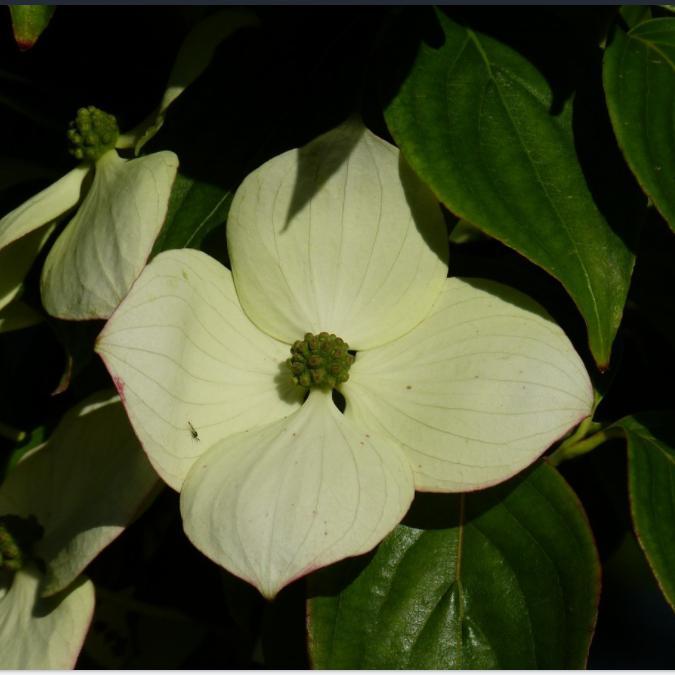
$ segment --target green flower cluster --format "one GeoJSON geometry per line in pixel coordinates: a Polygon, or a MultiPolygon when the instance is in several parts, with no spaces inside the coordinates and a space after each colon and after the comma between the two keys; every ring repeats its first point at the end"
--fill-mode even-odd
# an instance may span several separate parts
{"type": "Polygon", "coordinates": [[[71,122],[67,135],[73,147],[70,151],[73,156],[80,160],[84,159],[96,161],[104,154],[114,148],[119,135],[119,131],[116,119],[113,115],[108,114],[93,106],[89,106],[78,110],[75,120],[71,122]]]}
{"type": "Polygon", "coordinates": [[[348,351],[348,344],[335,335],[324,332],[316,335],[307,332],[303,340],[296,341],[291,348],[291,358],[286,362],[291,371],[294,383],[307,388],[312,387],[324,389],[332,389],[349,379],[349,369],[355,358],[348,351]]]}

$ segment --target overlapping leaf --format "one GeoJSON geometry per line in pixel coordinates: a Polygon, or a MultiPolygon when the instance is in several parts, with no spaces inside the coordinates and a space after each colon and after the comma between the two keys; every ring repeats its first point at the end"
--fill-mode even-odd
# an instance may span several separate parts
{"type": "Polygon", "coordinates": [[[672,188],[675,183],[675,49],[675,18],[660,18],[640,23],[627,33],[617,28],[612,40],[605,53],[603,75],[606,97],[614,131],[628,163],[642,187],[671,226],[675,231],[675,195],[672,188]]]}
{"type": "Polygon", "coordinates": [[[671,413],[651,413],[625,418],[617,424],[625,431],[628,445],[630,498],[634,525],[638,538],[662,590],[671,605],[675,608],[675,540],[673,536],[673,524],[675,520],[675,427],[671,413]]]}
{"type": "Polygon", "coordinates": [[[465,495],[426,495],[418,499],[406,524],[398,527],[382,544],[370,560],[358,559],[316,574],[310,586],[313,597],[309,605],[310,654],[316,667],[352,669],[371,668],[580,668],[584,665],[594,623],[599,582],[598,564],[590,530],[576,498],[554,469],[542,464],[527,475],[493,489],[465,495]]]}
{"type": "Polygon", "coordinates": [[[407,160],[450,210],[529,258],[559,280],[574,300],[586,321],[591,349],[600,367],[608,365],[613,340],[621,319],[634,259],[624,240],[607,224],[594,202],[575,152],[571,104],[566,104],[560,114],[551,114],[553,95],[545,79],[527,60],[501,43],[458,24],[436,12],[443,33],[441,46],[421,43],[412,66],[385,111],[386,122],[407,160]]]}

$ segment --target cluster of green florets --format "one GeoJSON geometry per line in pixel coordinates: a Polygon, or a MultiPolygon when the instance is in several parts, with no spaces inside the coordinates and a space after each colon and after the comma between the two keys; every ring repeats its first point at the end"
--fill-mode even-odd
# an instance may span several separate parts
{"type": "Polygon", "coordinates": [[[115,147],[119,134],[116,118],[112,115],[108,114],[93,106],[89,106],[78,110],[75,120],[71,122],[67,135],[73,147],[70,151],[73,156],[80,160],[84,159],[96,161],[104,154],[115,147]]]}
{"type": "Polygon", "coordinates": [[[294,383],[307,388],[314,387],[325,389],[331,389],[348,380],[350,367],[353,362],[354,358],[348,351],[348,344],[335,335],[324,332],[317,335],[307,333],[303,340],[296,341],[291,348],[291,358],[286,362],[291,372],[294,383]]]}
{"type": "Polygon", "coordinates": [[[15,572],[21,569],[33,556],[33,546],[43,535],[43,529],[34,516],[26,518],[14,515],[0,516],[0,569],[9,572],[15,572]]]}

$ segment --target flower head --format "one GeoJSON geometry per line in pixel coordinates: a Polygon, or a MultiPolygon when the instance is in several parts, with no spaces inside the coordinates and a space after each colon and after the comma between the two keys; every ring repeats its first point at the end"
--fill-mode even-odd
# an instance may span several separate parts
{"type": "Polygon", "coordinates": [[[475,490],[502,481],[527,466],[553,442],[590,413],[592,398],[589,377],[568,339],[539,305],[517,292],[490,281],[447,279],[447,239],[439,204],[390,145],[352,121],[300,148],[274,158],[247,177],[233,199],[227,231],[232,272],[201,252],[184,250],[161,253],[143,272],[100,335],[96,346],[113,376],[134,427],[153,465],[165,481],[181,492],[181,507],[186,534],[206,555],[271,596],[290,581],[326,564],[370,550],[398,523],[408,509],[415,489],[438,491],[475,490]],[[342,413],[332,401],[331,387],[343,393],[347,406],[342,413]]]}
{"type": "Polygon", "coordinates": [[[92,161],[96,161],[109,151],[113,149],[119,136],[119,131],[115,117],[93,106],[79,109],[75,118],[71,123],[67,135],[72,144],[71,154],[77,159],[81,160],[86,159],[92,161]]]}
{"type": "Polygon", "coordinates": [[[118,135],[117,124],[114,117],[90,106],[79,111],[68,133],[76,157],[85,161],[65,176],[0,219],[0,264],[4,259],[12,264],[4,266],[0,286],[0,310],[19,294],[24,276],[58,220],[78,204],[77,210],[56,241],[45,261],[41,281],[42,302],[51,315],[67,319],[107,318],[123,297],[145,264],[166,216],[171,189],[179,163],[174,152],[163,151],[132,160],[122,159],[114,148],[118,135]]]}

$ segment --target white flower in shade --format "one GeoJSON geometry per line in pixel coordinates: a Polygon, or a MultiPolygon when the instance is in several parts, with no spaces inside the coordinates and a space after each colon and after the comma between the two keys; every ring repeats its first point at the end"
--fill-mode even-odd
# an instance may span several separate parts
{"type": "Polygon", "coordinates": [[[93,396],[66,415],[46,444],[30,452],[9,473],[0,488],[0,669],[22,669],[73,668],[89,626],[94,608],[94,585],[80,574],[91,560],[121,532],[140,512],[160,484],[130,427],[118,397],[110,392],[102,392],[93,396]]]}
{"type": "Polygon", "coordinates": [[[153,465],[163,479],[180,493],[184,530],[199,550],[270,597],[291,581],[326,564],[370,550],[400,521],[418,491],[469,491],[493,485],[519,472],[592,410],[592,389],[584,366],[565,335],[540,306],[518,292],[490,281],[447,278],[447,238],[439,204],[400,158],[397,149],[355,123],[348,123],[303,147],[275,157],[247,177],[233,198],[227,233],[232,272],[201,252],[186,250],[163,252],[144,270],[99,337],[97,347],[115,381],[133,425],[153,465]],[[330,394],[333,386],[345,396],[346,408],[341,413],[330,394]]]}
{"type": "Polygon", "coordinates": [[[122,299],[145,264],[167,213],[169,197],[179,161],[173,152],[163,151],[132,160],[122,159],[114,148],[119,133],[113,117],[91,107],[80,110],[69,134],[75,146],[74,155],[83,162],[59,180],[15,209],[0,220],[0,311],[19,295],[25,274],[52,231],[56,222],[75,206],[79,207],[49,252],[42,272],[41,289],[43,305],[50,314],[64,319],[84,319],[107,318],[122,299]]]}

